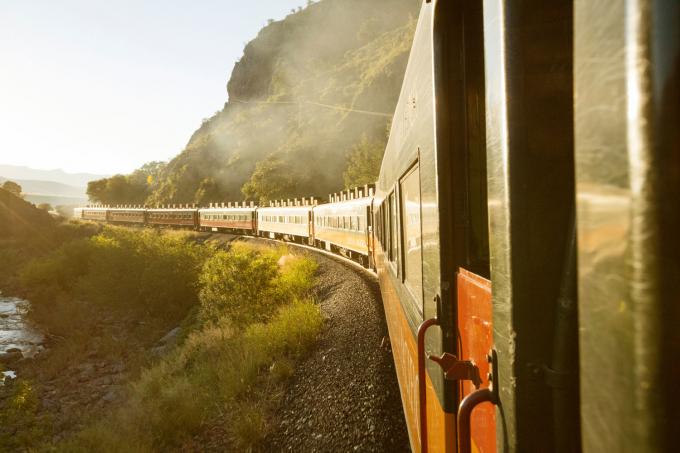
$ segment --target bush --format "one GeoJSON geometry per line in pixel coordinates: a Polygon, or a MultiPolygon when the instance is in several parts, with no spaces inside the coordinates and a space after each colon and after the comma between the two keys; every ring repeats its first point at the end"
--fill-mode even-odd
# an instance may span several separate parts
{"type": "Polygon", "coordinates": [[[197,297],[200,273],[204,262],[213,252],[212,248],[196,244],[187,234],[161,233],[151,230],[132,230],[124,228],[106,226],[102,232],[89,238],[68,242],[53,252],[26,265],[20,273],[20,281],[32,303],[33,313],[40,322],[53,332],[61,330],[59,311],[70,312],[69,304],[74,307],[82,301],[90,308],[124,314],[147,314],[161,320],[179,322],[198,301],[197,297]]]}
{"type": "Polygon", "coordinates": [[[228,252],[219,252],[206,262],[200,280],[202,287],[199,298],[201,303],[202,318],[207,321],[214,322],[226,315],[234,325],[242,327],[251,323],[266,320],[284,303],[288,303],[297,298],[302,298],[313,285],[313,277],[317,267],[313,260],[288,255],[286,248],[275,249],[257,248],[244,243],[235,243],[228,252]],[[278,263],[284,255],[287,259],[280,267],[278,263]]]}
{"type": "Polygon", "coordinates": [[[273,252],[261,252],[242,243],[235,243],[228,252],[219,252],[205,263],[200,279],[201,285],[200,297],[203,319],[215,322],[222,316],[226,315],[235,324],[241,326],[256,321],[266,319],[276,307],[276,303],[274,299],[274,282],[278,274],[277,258],[273,252]]]}
{"type": "Polygon", "coordinates": [[[58,446],[65,451],[164,451],[183,448],[218,417],[235,451],[251,451],[259,446],[267,433],[269,412],[281,393],[276,388],[293,374],[295,362],[313,347],[323,324],[323,318],[316,304],[309,300],[300,301],[312,285],[316,266],[310,258],[290,256],[286,249],[257,248],[243,243],[235,243],[229,252],[217,252],[205,262],[199,280],[204,285],[201,294],[201,322],[186,322],[186,328],[192,328],[175,351],[141,373],[140,378],[131,386],[127,401],[109,417],[91,425],[71,440],[58,446]]]}

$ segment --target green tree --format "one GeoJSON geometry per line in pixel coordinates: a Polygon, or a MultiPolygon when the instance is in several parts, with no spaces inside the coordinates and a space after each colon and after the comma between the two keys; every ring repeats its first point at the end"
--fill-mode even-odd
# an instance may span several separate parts
{"type": "Polygon", "coordinates": [[[53,209],[52,205],[48,203],[41,203],[37,205],[37,208],[43,210],[48,211],[52,211],[53,209]]]}
{"type": "Polygon", "coordinates": [[[349,151],[347,168],[343,175],[345,188],[349,188],[374,183],[378,178],[385,147],[385,142],[381,140],[371,140],[364,134],[359,142],[349,151]]]}
{"type": "Polygon", "coordinates": [[[269,158],[257,163],[255,170],[249,181],[243,186],[242,192],[248,200],[258,200],[260,204],[264,204],[268,201],[291,196],[296,192],[297,185],[297,181],[295,169],[291,164],[271,155],[269,158]]]}
{"type": "Polygon", "coordinates": [[[215,181],[213,178],[209,177],[208,178],[204,178],[195,194],[194,201],[200,205],[204,205],[210,202],[214,202],[220,200],[221,196],[219,185],[215,181]]]}
{"type": "Polygon", "coordinates": [[[21,197],[22,189],[22,187],[18,184],[12,181],[7,181],[3,182],[2,188],[6,190],[14,195],[18,197],[21,197]]]}

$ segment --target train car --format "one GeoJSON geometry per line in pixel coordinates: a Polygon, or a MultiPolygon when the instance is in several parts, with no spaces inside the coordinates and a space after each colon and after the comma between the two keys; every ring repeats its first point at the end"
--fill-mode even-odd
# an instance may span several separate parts
{"type": "Polygon", "coordinates": [[[372,266],[372,195],[373,189],[366,187],[359,191],[359,189],[329,196],[330,203],[322,204],[314,207],[314,245],[339,254],[360,262],[366,267],[372,266]]]}
{"type": "Polygon", "coordinates": [[[156,208],[147,210],[147,224],[154,226],[170,226],[198,228],[199,226],[198,215],[198,210],[194,208],[156,208]]]}
{"type": "Polygon", "coordinates": [[[100,221],[108,221],[108,208],[100,207],[86,207],[82,208],[82,212],[81,217],[83,220],[100,221]]]}
{"type": "Polygon", "coordinates": [[[146,222],[147,210],[143,208],[110,208],[109,211],[108,221],[114,223],[137,224],[145,224],[146,222]]]}
{"type": "Polygon", "coordinates": [[[416,452],[576,451],[672,451],[680,441],[680,418],[677,413],[680,349],[680,313],[677,286],[680,276],[680,212],[677,208],[680,174],[680,69],[679,3],[670,1],[602,3],[579,0],[508,2],[439,0],[423,4],[374,199],[375,257],[412,449],[416,452]]]}
{"type": "Polygon", "coordinates": [[[258,234],[264,237],[282,239],[302,243],[311,244],[313,236],[313,214],[312,205],[298,205],[297,207],[295,202],[284,201],[275,203],[280,206],[262,207],[257,209],[257,216],[258,234]]]}
{"type": "Polygon", "coordinates": [[[200,228],[205,231],[225,231],[243,234],[253,235],[257,230],[257,208],[253,206],[232,207],[230,202],[228,207],[214,207],[199,209],[198,214],[200,228]]]}

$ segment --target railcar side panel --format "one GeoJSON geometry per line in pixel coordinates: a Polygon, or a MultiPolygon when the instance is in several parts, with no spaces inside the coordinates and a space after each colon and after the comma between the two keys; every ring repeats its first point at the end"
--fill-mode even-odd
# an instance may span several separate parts
{"type": "Polygon", "coordinates": [[[148,211],[148,218],[147,223],[152,225],[165,226],[185,226],[198,227],[198,211],[194,209],[153,209],[148,211]]]}
{"type": "Polygon", "coordinates": [[[369,252],[367,208],[371,205],[372,198],[367,197],[359,199],[320,205],[314,208],[314,239],[346,249],[367,256],[369,252]]]}
{"type": "MultiPolygon", "coordinates": [[[[423,321],[437,316],[437,298],[443,295],[443,286],[450,288],[455,271],[442,277],[437,186],[437,167],[434,138],[434,84],[432,66],[434,55],[432,29],[434,3],[423,3],[421,10],[402,88],[396,109],[374,199],[375,258],[402,396],[413,451],[421,452],[417,366],[416,332],[423,321]]],[[[434,361],[426,360],[426,387],[428,448],[433,452],[454,452],[456,432],[454,417],[457,402],[455,398],[455,386],[444,382],[442,369],[434,361]]],[[[455,332],[449,324],[446,329],[430,328],[425,337],[425,351],[438,355],[446,351],[455,352],[455,332]]]]}
{"type": "Polygon", "coordinates": [[[298,207],[282,207],[260,208],[257,211],[258,232],[263,233],[271,233],[272,237],[275,235],[306,238],[311,238],[311,228],[312,206],[300,206],[298,207]]]}
{"type": "Polygon", "coordinates": [[[209,208],[209,209],[199,209],[199,223],[201,228],[209,229],[214,228],[221,229],[241,230],[251,232],[255,231],[256,209],[254,208],[209,208]]]}
{"type": "Polygon", "coordinates": [[[114,208],[109,210],[109,221],[117,223],[127,223],[144,224],[146,221],[146,210],[142,209],[118,209],[114,208]]]}
{"type": "Polygon", "coordinates": [[[102,221],[106,221],[108,218],[108,208],[83,208],[82,213],[82,218],[86,220],[102,221]]]}

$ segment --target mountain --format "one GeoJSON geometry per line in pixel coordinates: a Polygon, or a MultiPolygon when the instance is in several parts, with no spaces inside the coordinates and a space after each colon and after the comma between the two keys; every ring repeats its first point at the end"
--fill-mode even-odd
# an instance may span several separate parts
{"type": "Polygon", "coordinates": [[[17,180],[32,181],[45,181],[57,183],[80,188],[85,188],[89,181],[100,179],[109,175],[103,175],[84,173],[68,173],[60,169],[50,170],[40,170],[22,166],[17,166],[0,164],[0,176],[17,182],[17,180]]]}
{"type": "Polygon", "coordinates": [[[236,63],[227,86],[229,99],[222,110],[203,122],[189,140],[184,150],[156,173],[138,171],[134,174],[98,181],[90,186],[88,193],[93,200],[108,203],[122,203],[145,199],[148,204],[223,201],[248,199],[261,201],[313,195],[322,196],[348,186],[373,182],[377,174],[391,119],[398,97],[412,41],[420,0],[321,0],[291,14],[281,21],[270,21],[245,48],[242,58],[236,63]]]}
{"type": "MultiPolygon", "coordinates": [[[[23,187],[23,194],[57,196],[86,199],[87,198],[84,187],[76,187],[61,183],[52,181],[36,180],[10,179],[23,187]]],[[[7,178],[0,176],[0,184],[9,178],[7,178]]]]}

